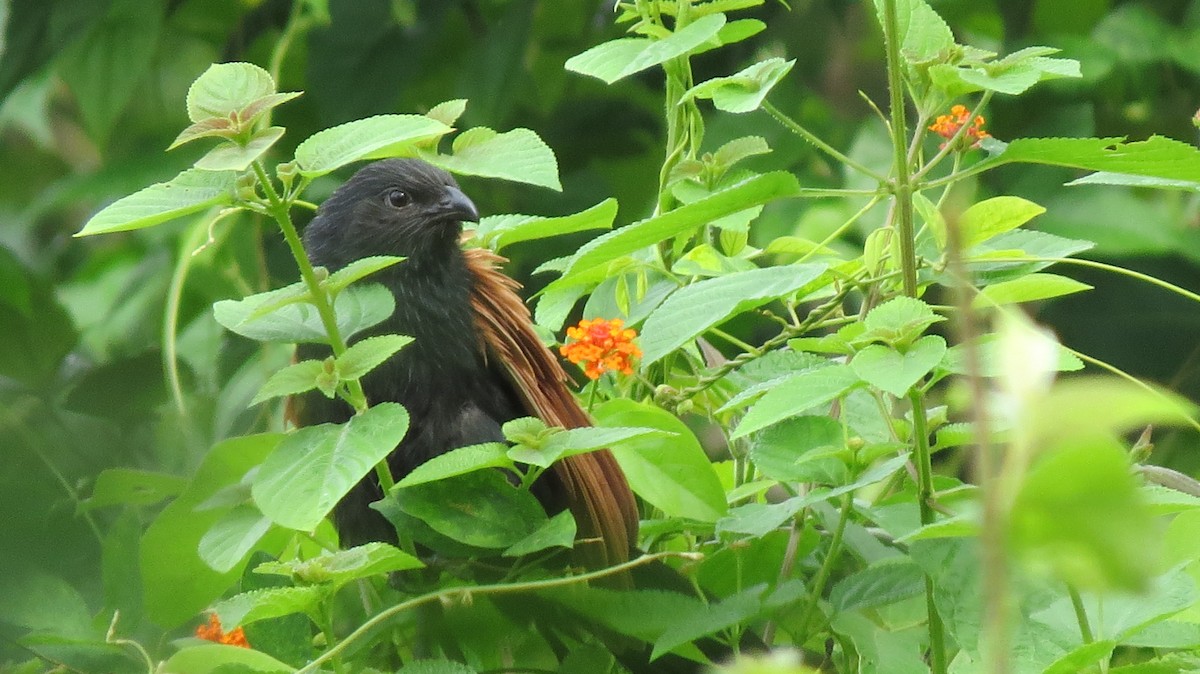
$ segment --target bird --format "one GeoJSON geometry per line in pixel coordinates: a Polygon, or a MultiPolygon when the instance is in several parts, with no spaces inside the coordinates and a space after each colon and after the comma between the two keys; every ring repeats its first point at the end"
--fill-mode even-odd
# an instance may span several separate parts
{"type": "MultiPolygon", "coordinates": [[[[395,297],[394,314],[356,339],[387,333],[409,335],[414,341],[361,379],[368,403],[398,402],[409,411],[410,428],[386,461],[397,480],[422,463],[457,447],[503,440],[502,424],[519,417],[536,416],[550,425],[575,429],[592,423],[571,392],[569,375],[535,332],[530,312],[518,294],[520,285],[500,270],[506,260],[488,249],[463,247],[464,222],[479,222],[479,211],[451,174],[419,158],[377,160],[361,168],[323,202],[303,232],[303,245],[311,263],[333,272],[360,258],[384,255],[404,257],[403,262],[373,274],[370,280],[384,285],[395,297]]],[[[638,509],[626,478],[609,450],[605,450],[563,458],[539,478],[533,490],[550,513],[569,507],[578,525],[576,556],[588,567],[601,568],[629,561],[636,544],[638,509]]],[[[344,547],[375,541],[395,541],[393,525],[368,505],[384,496],[374,473],[363,478],[334,508],[332,519],[344,547]]],[[[296,425],[347,421],[354,413],[348,403],[312,392],[294,401],[289,414],[296,425]]],[[[298,347],[298,358],[324,358],[329,347],[309,344],[298,347]]]]}

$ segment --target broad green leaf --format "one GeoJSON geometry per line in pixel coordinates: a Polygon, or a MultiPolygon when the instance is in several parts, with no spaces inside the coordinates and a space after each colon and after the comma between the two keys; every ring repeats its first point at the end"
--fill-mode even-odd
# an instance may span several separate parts
{"type": "Polygon", "coordinates": [[[1029,431],[1040,439],[1063,439],[1120,434],[1141,429],[1148,425],[1182,425],[1196,414],[1196,405],[1172,392],[1137,384],[1113,377],[1077,377],[1057,382],[1043,402],[1037,406],[1029,431]]]}
{"type": "Polygon", "coordinates": [[[424,115],[452,127],[458,120],[465,111],[468,102],[467,99],[453,99],[436,105],[424,115]]]}
{"type": "Polygon", "coordinates": [[[471,472],[449,478],[408,487],[396,487],[391,493],[401,511],[424,522],[437,533],[468,545],[485,548],[508,548],[524,540],[545,524],[548,518],[535,497],[528,491],[515,487],[498,471],[485,470],[471,472]]]}
{"type": "Polygon", "coordinates": [[[256,674],[289,674],[296,669],[260,651],[223,644],[205,644],[182,648],[161,664],[161,670],[175,674],[218,674],[231,671],[246,672],[256,674]]]}
{"type": "MultiPolygon", "coordinates": [[[[999,333],[990,333],[980,337],[977,343],[979,366],[979,375],[985,377],[1002,377],[1005,373],[1000,346],[999,333]]],[[[940,368],[952,374],[968,375],[965,344],[957,344],[948,350],[940,368]]],[[[1077,371],[1083,369],[1082,361],[1063,347],[1059,346],[1058,371],[1077,371]]]]}
{"type": "Polygon", "coordinates": [[[378,463],[394,450],[406,433],[409,423],[408,413],[398,403],[378,403],[344,424],[324,424],[302,428],[292,432],[262,464],[252,486],[254,500],[264,514],[279,525],[303,531],[312,531],[341,498],[378,463]]]}
{"type": "MultiPolygon", "coordinates": [[[[259,315],[264,306],[279,301],[286,288],[248,297],[241,300],[224,300],[213,304],[214,315],[219,323],[231,331],[248,338],[268,342],[305,342],[326,343],[328,338],[316,307],[305,302],[291,302],[263,315],[259,315]]],[[[390,317],[395,310],[395,300],[390,290],[380,284],[368,284],[348,288],[336,296],[334,307],[340,334],[345,339],[390,317]]]]}
{"type": "Polygon", "coordinates": [[[845,443],[843,426],[837,420],[827,416],[804,416],[786,420],[763,430],[756,438],[749,455],[755,466],[762,474],[775,480],[786,482],[834,482],[824,477],[829,476],[840,478],[837,482],[843,482],[850,476],[845,462],[833,456],[814,451],[827,448],[843,448],[845,443]]]}
{"type": "MultiPolygon", "coordinates": [[[[924,63],[948,54],[955,44],[953,33],[944,20],[923,0],[896,0],[895,4],[902,56],[910,63],[924,63]]],[[[875,0],[876,14],[880,25],[885,25],[884,0],[875,0]]]]}
{"type": "Polygon", "coordinates": [[[603,265],[616,259],[683,233],[722,217],[777,199],[797,195],[801,189],[795,177],[787,172],[773,172],[754,177],[695,202],[681,206],[673,211],[620,228],[590,241],[568,260],[562,276],[547,287],[547,291],[578,283],[572,283],[590,273],[603,272],[603,265]]]}
{"type": "Polygon", "coordinates": [[[330,584],[336,588],[353,581],[371,576],[424,567],[420,560],[392,545],[380,542],[373,542],[343,550],[323,553],[310,559],[263,563],[253,570],[257,573],[282,575],[294,578],[303,584],[330,584]]]}
{"type": "Polygon", "coordinates": [[[1085,291],[1094,287],[1070,278],[1052,274],[1034,273],[1019,278],[986,286],[971,302],[974,307],[998,306],[1047,299],[1085,291]]]}
{"type": "Polygon", "coordinates": [[[568,70],[598,78],[609,84],[653,66],[693,51],[715,36],[726,23],[726,18],[723,14],[717,13],[702,17],[663,39],[645,38],[623,38],[603,43],[567,60],[564,67],[568,70]]]}
{"type": "Polygon", "coordinates": [[[763,596],[767,589],[765,585],[757,585],[735,595],[727,597],[716,603],[707,605],[700,611],[678,616],[678,621],[672,625],[655,641],[650,660],[653,661],[662,655],[684,644],[744,622],[758,616],[763,609],[763,596]]]}
{"type": "Polygon", "coordinates": [[[1189,144],[1161,136],[1152,136],[1144,141],[1126,142],[1121,138],[1032,138],[1018,139],[1006,144],[998,142],[984,144],[984,148],[995,154],[976,166],[977,170],[1014,162],[1041,164],[1153,177],[1200,183],[1200,150],[1189,144]]]}
{"type": "Polygon", "coordinates": [[[779,503],[749,503],[730,509],[728,515],[716,522],[716,534],[742,534],[756,538],[760,538],[779,528],[797,514],[803,506],[798,499],[793,498],[779,503]]]}
{"type": "MultiPolygon", "coordinates": [[[[1011,518],[1013,547],[1032,564],[1053,570],[1057,576],[1077,587],[1089,589],[1120,588],[1134,590],[1145,589],[1157,565],[1158,537],[1149,512],[1140,498],[1125,452],[1115,439],[1096,438],[1090,441],[1076,437],[1047,449],[1029,471],[1014,502],[1011,518]]],[[[1093,412],[1094,418],[1103,418],[1105,410],[1099,407],[1093,412]]]]}
{"type": "Polygon", "coordinates": [[[145,228],[159,224],[215,206],[232,204],[234,200],[234,190],[237,174],[231,171],[208,171],[197,169],[188,169],[167,182],[155,184],[116,201],[93,216],[75,236],[83,236],[145,228]]]}
{"type": "Polygon", "coordinates": [[[130,468],[111,468],[103,471],[98,475],[90,497],[80,504],[80,508],[89,510],[116,505],[151,505],[179,494],[187,486],[187,480],[181,477],[164,473],[130,468]]]}
{"type": "Polygon", "coordinates": [[[826,269],[825,265],[807,264],[763,268],[731,274],[701,281],[681,289],[669,296],[646,320],[639,343],[643,351],[643,366],[652,364],[706,331],[734,316],[796,291],[821,275],[826,269]]]}
{"type": "Polygon", "coordinates": [[[274,126],[256,132],[245,145],[232,141],[223,142],[211,150],[203,157],[195,163],[195,167],[210,171],[244,171],[257,159],[267,152],[284,134],[284,127],[274,126]]]}
{"type": "Polygon", "coordinates": [[[333,294],[337,294],[353,283],[372,274],[402,262],[406,258],[395,256],[373,256],[357,260],[330,274],[323,284],[333,294]]]}
{"type": "Polygon", "coordinates": [[[299,613],[318,615],[320,603],[325,598],[323,589],[316,586],[299,586],[297,587],[276,587],[250,591],[235,595],[216,604],[213,608],[222,624],[228,630],[236,626],[242,626],[259,621],[299,613]]]}
{"type": "Polygon", "coordinates": [[[259,99],[276,93],[276,83],[266,70],[254,64],[241,62],[233,62],[212,65],[191,84],[187,96],[187,109],[190,120],[196,122],[212,117],[229,117],[259,99]]]}
{"type": "Polygon", "coordinates": [[[499,134],[484,127],[475,127],[459,135],[453,145],[453,154],[445,155],[421,151],[420,156],[430,163],[457,174],[495,178],[545,187],[558,191],[563,190],[559,181],[557,161],[551,148],[532,130],[520,128],[499,134]]]}
{"type": "Polygon", "coordinates": [[[712,154],[712,162],[719,170],[724,171],[741,161],[748,158],[769,153],[771,149],[764,138],[757,136],[745,136],[725,143],[712,154]]]}
{"type": "Polygon", "coordinates": [[[1022,198],[1009,196],[999,196],[974,204],[963,213],[958,222],[962,246],[965,251],[995,236],[1019,227],[1035,217],[1045,212],[1045,208],[1022,198]]]}
{"type": "Polygon", "coordinates": [[[198,546],[198,554],[210,567],[221,573],[228,572],[244,560],[267,532],[272,523],[251,505],[243,505],[230,510],[203,535],[198,546]]]}
{"type": "Polygon", "coordinates": [[[546,468],[559,459],[606,448],[615,449],[639,439],[661,438],[666,432],[658,428],[632,427],[613,427],[608,425],[601,427],[585,427],[562,430],[548,434],[544,442],[533,451],[518,452],[516,447],[508,453],[510,459],[546,468]]]}
{"type": "Polygon", "coordinates": [[[1200,192],[1200,182],[1142,176],[1100,171],[1066,183],[1065,186],[1092,185],[1109,185],[1135,187],[1142,187],[1169,190],[1177,190],[1193,192],[1200,192]]]}
{"type": "Polygon", "coordinates": [[[587,586],[580,584],[567,588],[542,591],[538,595],[555,602],[615,632],[649,642],[653,641],[677,623],[681,616],[690,615],[704,610],[704,604],[694,596],[663,590],[638,589],[619,591],[587,586]]]}
{"type": "Polygon", "coordinates": [[[897,347],[904,347],[919,338],[929,326],[946,319],[934,313],[931,307],[919,299],[903,296],[899,296],[877,306],[870,310],[864,320],[865,330],[853,340],[859,343],[867,343],[878,341],[897,347]]]}
{"type": "Polygon", "coordinates": [[[810,409],[827,404],[846,392],[860,381],[849,366],[837,364],[800,373],[786,379],[764,394],[747,412],[731,435],[731,439],[739,438],[810,409]]]}
{"type": "Polygon", "coordinates": [[[697,98],[712,99],[714,105],[717,109],[732,113],[742,113],[751,112],[758,109],[769,92],[794,66],[796,60],[786,61],[776,57],[759,62],[731,76],[713,78],[693,87],[685,93],[682,100],[697,98]]]}
{"type": "Polygon", "coordinates": [[[485,245],[497,251],[515,243],[589,230],[602,229],[611,229],[618,210],[618,205],[615,199],[609,198],[590,208],[571,215],[551,218],[525,215],[504,215],[484,217],[476,229],[476,234],[485,245]]]}
{"type": "Polygon", "coordinates": [[[525,538],[511,546],[501,554],[507,557],[518,557],[554,547],[562,547],[569,548],[573,547],[577,529],[575,520],[569,510],[564,510],[550,519],[535,531],[525,538]]]}
{"type": "Polygon", "coordinates": [[[289,366],[274,373],[263,385],[249,404],[254,405],[273,398],[297,394],[321,387],[321,378],[325,373],[325,366],[323,362],[314,360],[306,360],[289,366]]]}
{"type": "Polygon", "coordinates": [[[1041,81],[1062,78],[1078,78],[1082,76],[1079,62],[1072,59],[1048,58],[1060,50],[1046,47],[1030,47],[1013,53],[997,61],[985,61],[970,59],[956,65],[942,63],[932,66],[929,71],[930,77],[934,84],[953,98],[982,90],[988,90],[1010,95],[1019,95],[1041,81]]]}
{"type": "Polygon", "coordinates": [[[513,464],[507,456],[508,447],[502,443],[492,442],[458,448],[432,458],[421,464],[396,484],[402,487],[408,487],[459,475],[486,468],[509,467],[513,464]]]}
{"type": "Polygon", "coordinates": [[[875,608],[916,596],[924,591],[924,574],[921,568],[907,558],[900,557],[883,561],[851,574],[840,580],[833,587],[830,594],[830,602],[836,612],[875,608]]]}
{"type": "Polygon", "coordinates": [[[361,377],[375,368],[394,355],[405,346],[413,341],[411,337],[400,335],[381,335],[361,340],[353,344],[340,356],[335,360],[339,376],[343,379],[353,379],[361,377]]]}
{"type": "MultiPolygon", "coordinates": [[[[140,549],[140,565],[147,616],[157,624],[173,627],[193,618],[235,583],[242,570],[237,567],[226,573],[215,572],[198,555],[199,542],[208,530],[231,509],[232,505],[202,510],[196,508],[221,490],[238,483],[249,470],[259,465],[268,454],[276,448],[285,436],[281,434],[265,434],[235,438],[216,445],[206,456],[182,495],[164,509],[145,531],[140,549]]],[[[262,544],[265,549],[281,543],[262,544]]]]}
{"type": "Polygon", "coordinates": [[[850,364],[853,370],[858,377],[870,384],[897,397],[904,397],[910,389],[941,362],[947,348],[944,338],[936,335],[926,335],[902,352],[888,346],[873,344],[866,347],[856,354],[850,364]]]}
{"type": "Polygon", "coordinates": [[[712,522],[723,516],[726,510],[724,491],[710,461],[690,429],[673,415],[655,406],[626,399],[615,399],[597,406],[594,413],[597,420],[607,425],[624,425],[656,428],[672,434],[667,436],[654,436],[628,442],[613,450],[613,455],[625,474],[633,491],[668,516],[712,522]]]}
{"type": "Polygon", "coordinates": [[[392,114],[375,116],[350,122],[321,131],[309,137],[296,148],[295,161],[301,173],[311,178],[323,175],[352,162],[367,159],[413,155],[419,144],[441,137],[452,130],[449,126],[425,116],[392,114]]]}
{"type": "Polygon", "coordinates": [[[1042,674],[1077,674],[1091,670],[1097,663],[1107,663],[1116,645],[1115,641],[1103,640],[1084,644],[1067,653],[1043,670],[1042,674]]]}
{"type": "Polygon", "coordinates": [[[398,670],[396,674],[477,674],[477,670],[461,663],[449,660],[418,659],[410,662],[398,670]]]}
{"type": "Polygon", "coordinates": [[[87,602],[77,589],[60,577],[43,568],[14,569],[10,566],[0,578],[0,597],[5,598],[0,604],[0,625],[22,628],[35,631],[46,631],[66,636],[85,638],[93,632],[87,602]]]}

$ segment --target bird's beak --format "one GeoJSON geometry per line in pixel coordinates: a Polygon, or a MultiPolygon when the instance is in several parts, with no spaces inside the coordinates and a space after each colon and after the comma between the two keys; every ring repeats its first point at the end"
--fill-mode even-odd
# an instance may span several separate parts
{"type": "Polygon", "coordinates": [[[461,222],[478,222],[480,218],[477,208],[471,200],[458,188],[450,186],[446,188],[446,193],[437,206],[438,215],[452,218],[461,222]]]}

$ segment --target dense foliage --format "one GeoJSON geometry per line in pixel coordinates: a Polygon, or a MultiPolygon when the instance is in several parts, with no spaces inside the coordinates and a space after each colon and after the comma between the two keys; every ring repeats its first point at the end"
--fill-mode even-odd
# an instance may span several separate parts
{"type": "Polygon", "coordinates": [[[0,195],[0,422],[8,461],[0,480],[0,672],[656,671],[719,658],[734,672],[1168,672],[1200,670],[1200,496],[1196,399],[1200,398],[1200,153],[1194,147],[1200,76],[1200,2],[880,0],[867,1],[647,0],[620,2],[325,0],[14,0],[4,4],[0,154],[9,168],[0,195]],[[296,234],[314,208],[363,159],[415,155],[455,173],[485,215],[467,244],[500,251],[527,286],[540,334],[578,368],[580,397],[598,427],[565,431],[525,418],[505,426],[506,442],[462,448],[401,477],[378,465],[409,424],[404,408],[365,400],[357,379],[409,343],[405,335],[352,339],[395,309],[370,275],[403,259],[369,257],[332,274],[308,264],[296,234]],[[642,503],[641,557],[615,570],[572,566],[573,519],[543,512],[528,487],[556,459],[611,446],[642,503]],[[326,515],[341,494],[372,469],[397,482],[379,508],[398,527],[401,544],[340,548],[326,515]],[[344,399],[359,412],[349,423],[290,430],[282,420],[285,396],[315,389],[344,399]],[[295,342],[329,343],[335,358],[291,363],[295,342]]]}

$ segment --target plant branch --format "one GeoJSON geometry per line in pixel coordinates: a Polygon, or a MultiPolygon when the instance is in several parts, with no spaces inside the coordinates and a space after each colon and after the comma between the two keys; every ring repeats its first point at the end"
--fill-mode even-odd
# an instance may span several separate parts
{"type": "Polygon", "coordinates": [[[882,183],[887,182],[887,178],[881,174],[844,154],[805,128],[781,111],[769,101],[764,100],[761,108],[787,129],[809,142],[837,161],[853,169],[882,183]]]}

